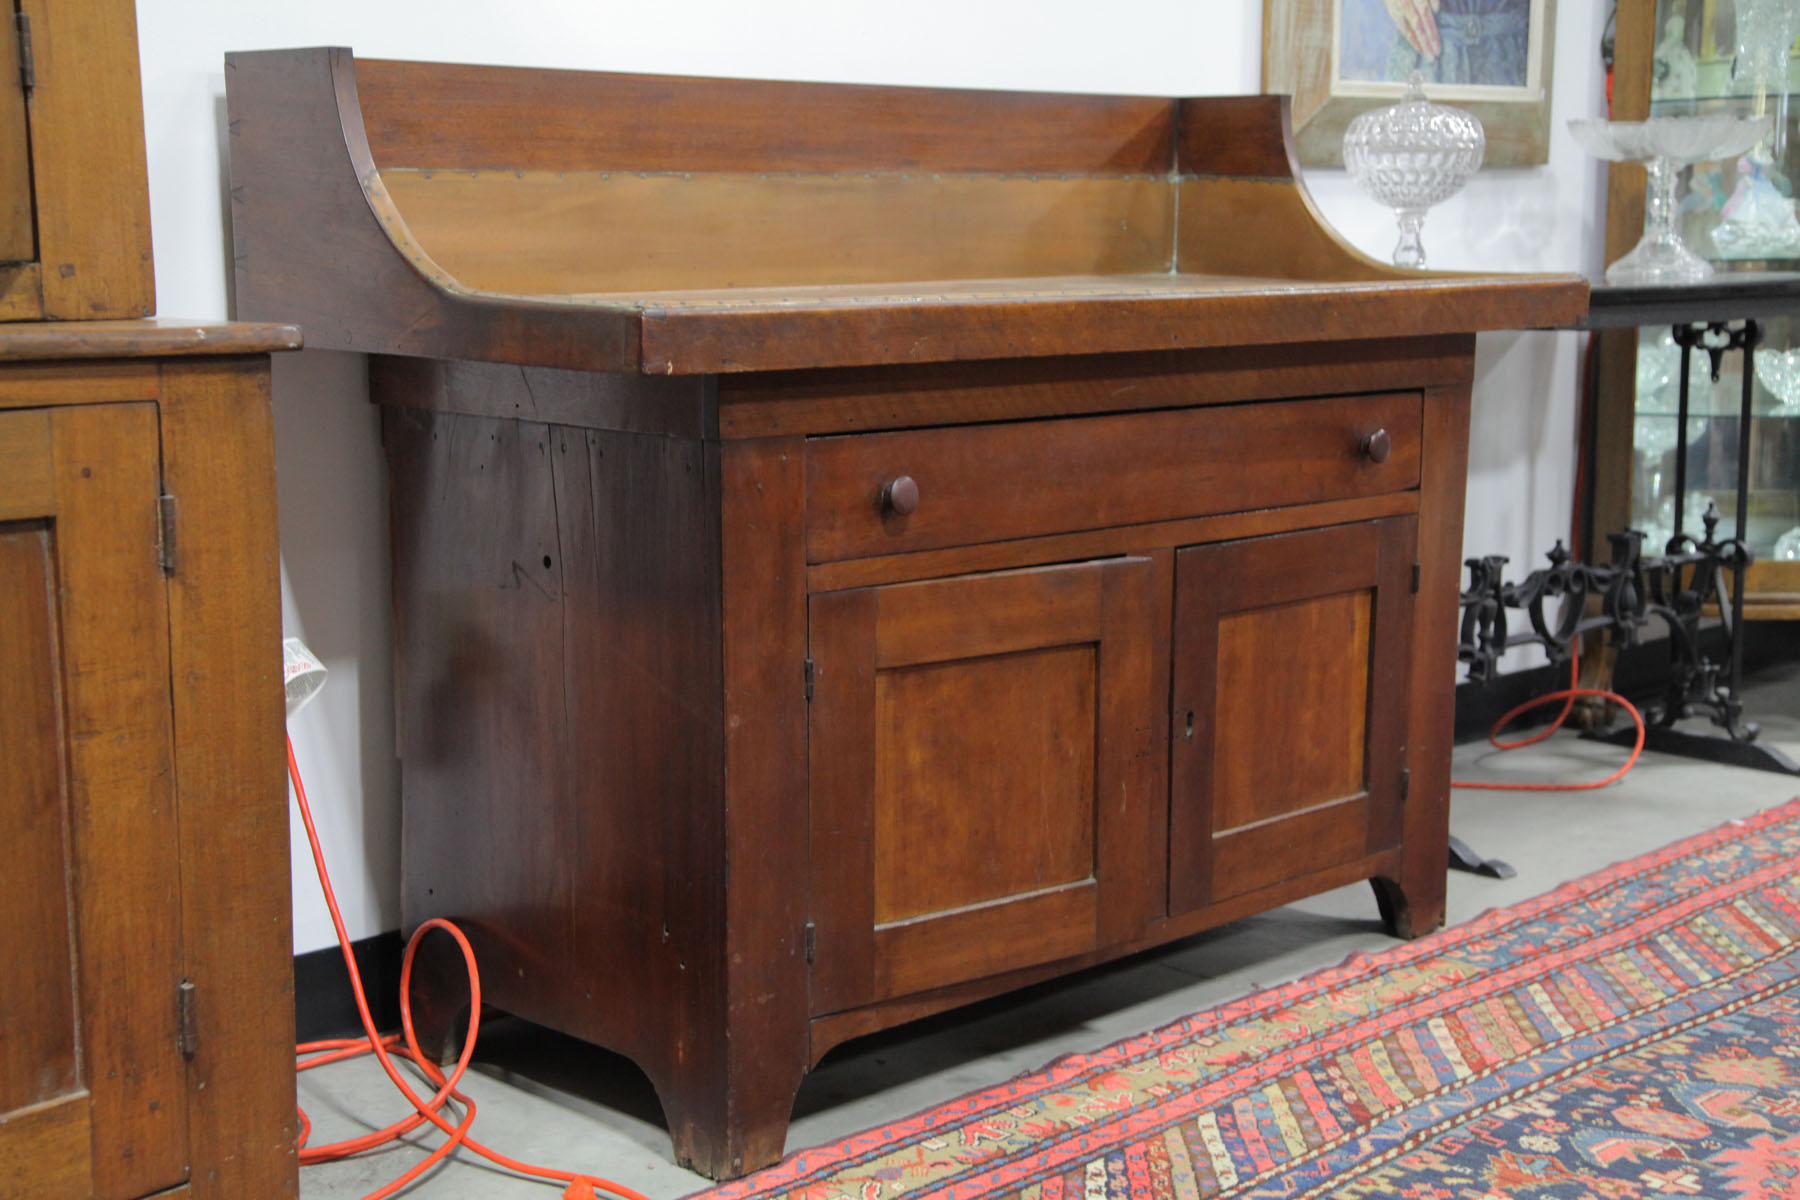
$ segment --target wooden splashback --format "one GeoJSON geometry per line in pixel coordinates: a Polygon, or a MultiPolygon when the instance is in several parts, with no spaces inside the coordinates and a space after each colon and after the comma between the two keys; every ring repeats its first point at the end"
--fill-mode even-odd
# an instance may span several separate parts
{"type": "Polygon", "coordinates": [[[1010,174],[1167,174],[1173,162],[1175,104],[1167,98],[1104,96],[631,75],[357,59],[356,84],[372,157],[378,167],[456,167],[473,170],[744,172],[972,172],[1010,174]]]}

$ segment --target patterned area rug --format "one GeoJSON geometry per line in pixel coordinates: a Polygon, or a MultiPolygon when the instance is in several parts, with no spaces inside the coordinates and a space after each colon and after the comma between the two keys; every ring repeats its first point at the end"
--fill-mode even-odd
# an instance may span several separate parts
{"type": "Polygon", "coordinates": [[[1551,894],[1220,1007],[1165,1028],[828,1146],[801,1152],[760,1173],[700,1194],[709,1200],[779,1197],[872,1200],[894,1195],[1084,1200],[1214,1197],[1362,1197],[1404,1200],[1634,1200],[1675,1195],[1740,1200],[1800,1197],[1800,968],[1800,800],[1563,886],[1551,894]]]}

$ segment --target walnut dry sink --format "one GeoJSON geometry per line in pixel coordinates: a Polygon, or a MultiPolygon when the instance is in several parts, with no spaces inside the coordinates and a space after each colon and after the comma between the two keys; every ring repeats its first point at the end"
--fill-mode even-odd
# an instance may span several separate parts
{"type": "MultiPolygon", "coordinates": [[[[842,1041],[1367,877],[1393,930],[1409,937],[1442,921],[1458,567],[1474,330],[1565,325],[1586,311],[1579,278],[1401,273],[1352,251],[1318,220],[1294,169],[1282,98],[1158,99],[703,80],[372,61],[324,49],[236,54],[227,61],[238,298],[243,315],[302,322],[311,345],[369,352],[390,470],[407,922],[454,916],[477,944],[486,997],[501,1008],[632,1056],[657,1086],[681,1162],[723,1178],[777,1159],[800,1077],[842,1041]]],[[[459,966],[435,958],[424,1022],[441,1037],[463,1002],[459,966]]]]}

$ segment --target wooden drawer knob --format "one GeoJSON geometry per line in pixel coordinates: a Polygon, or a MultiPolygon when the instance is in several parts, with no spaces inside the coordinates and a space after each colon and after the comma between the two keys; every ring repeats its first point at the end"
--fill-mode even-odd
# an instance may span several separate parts
{"type": "Polygon", "coordinates": [[[1367,436],[1362,442],[1362,451],[1369,460],[1377,464],[1385,462],[1389,458],[1392,447],[1391,437],[1384,428],[1375,431],[1367,436]]]}
{"type": "Polygon", "coordinates": [[[901,475],[884,484],[881,494],[881,504],[884,511],[900,516],[908,516],[917,510],[920,502],[920,491],[917,483],[910,475],[901,475]]]}

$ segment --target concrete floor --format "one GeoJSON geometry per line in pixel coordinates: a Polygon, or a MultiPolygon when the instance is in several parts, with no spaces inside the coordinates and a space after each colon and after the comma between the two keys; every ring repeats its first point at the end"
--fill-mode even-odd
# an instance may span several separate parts
{"type": "MultiPolygon", "coordinates": [[[[790,1152],[903,1116],[1038,1068],[1063,1054],[1094,1049],[1222,1002],[1394,943],[1381,932],[1370,888],[1357,884],[1115,964],[856,1042],[833,1053],[801,1086],[787,1143],[790,1152]]],[[[1453,872],[1448,882],[1450,923],[1547,891],[1563,881],[1800,795],[1800,779],[1647,754],[1621,783],[1598,791],[1558,793],[1457,790],[1453,797],[1452,831],[1481,853],[1511,862],[1519,874],[1507,882],[1453,872]]],[[[646,1079],[627,1060],[521,1023],[501,1021],[484,1028],[475,1064],[463,1085],[479,1107],[475,1137],[518,1159],[604,1175],[658,1200],[686,1195],[709,1182],[674,1165],[657,1101],[646,1079]]],[[[365,1059],[302,1075],[299,1096],[315,1126],[314,1143],[357,1135],[395,1119],[405,1106],[375,1065],[365,1059]]],[[[1484,743],[1465,744],[1455,753],[1457,779],[1551,783],[1604,777],[1622,761],[1623,750],[1560,734],[1535,748],[1498,755],[1484,743]]],[[[515,1178],[465,1154],[414,1185],[408,1195],[489,1200],[556,1197],[560,1189],[515,1178]]],[[[1800,760],[1800,664],[1758,672],[1746,688],[1746,709],[1763,727],[1763,738],[1800,760]]],[[[397,1176],[423,1152],[396,1146],[351,1162],[303,1168],[300,1194],[307,1200],[361,1197],[397,1176]]]]}

